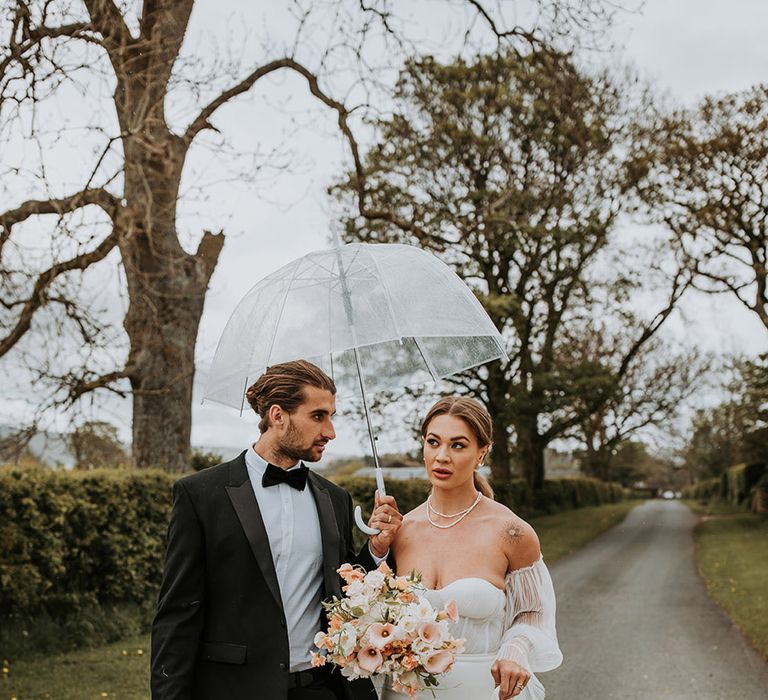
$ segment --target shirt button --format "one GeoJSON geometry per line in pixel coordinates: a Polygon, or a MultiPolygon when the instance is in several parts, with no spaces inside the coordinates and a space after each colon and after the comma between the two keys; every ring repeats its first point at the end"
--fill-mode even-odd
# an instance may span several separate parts
{"type": "Polygon", "coordinates": [[[279,667],[282,670],[286,670],[287,668],[287,664],[283,663],[281,663],[280,662],[279,667]]]}
{"type": "Polygon", "coordinates": [[[281,626],[286,627],[286,622],[285,618],[281,618],[280,620],[281,626]]]}

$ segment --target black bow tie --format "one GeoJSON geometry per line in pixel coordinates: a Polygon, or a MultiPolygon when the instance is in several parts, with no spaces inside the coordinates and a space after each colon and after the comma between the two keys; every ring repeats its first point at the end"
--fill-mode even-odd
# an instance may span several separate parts
{"type": "Polygon", "coordinates": [[[262,479],[262,487],[269,487],[281,483],[285,483],[301,492],[306,488],[307,476],[309,469],[303,464],[297,469],[286,470],[275,466],[267,463],[267,467],[262,479]]]}

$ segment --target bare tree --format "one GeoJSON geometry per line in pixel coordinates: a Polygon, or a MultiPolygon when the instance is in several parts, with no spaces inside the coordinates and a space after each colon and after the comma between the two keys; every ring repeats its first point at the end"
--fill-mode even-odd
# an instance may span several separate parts
{"type": "Polygon", "coordinates": [[[731,293],[768,328],[768,123],[768,86],[760,85],[741,93],[705,98],[696,110],[683,110],[655,117],[642,131],[644,146],[637,150],[632,167],[641,195],[654,219],[666,225],[696,278],[696,288],[709,293],[731,293]]]}
{"type": "MultiPolygon", "coordinates": [[[[86,175],[54,184],[42,164],[36,174],[44,195],[0,207],[0,358],[17,349],[33,328],[52,321],[51,343],[75,330],[82,340],[79,361],[63,372],[35,357],[34,370],[64,387],[64,403],[70,405],[98,390],[131,396],[133,403],[133,461],[137,466],[160,465],[175,472],[188,467],[195,342],[208,286],[224,243],[223,231],[198,231],[193,246],[183,245],[177,221],[180,185],[190,149],[204,133],[217,132],[216,119],[220,110],[272,74],[290,73],[301,78],[308,92],[334,114],[355,166],[360,208],[369,207],[358,145],[351,128],[346,89],[335,96],[325,85],[333,70],[352,72],[354,81],[364,76],[368,81],[361,103],[377,83],[376,67],[369,64],[363,47],[371,34],[381,54],[412,51],[414,45],[402,30],[406,20],[398,17],[386,0],[294,3],[288,6],[297,26],[293,43],[264,49],[263,60],[242,70],[231,69],[230,81],[209,97],[208,78],[220,85],[223,67],[209,76],[196,71],[180,54],[195,0],[0,0],[0,138],[6,144],[25,139],[32,150],[44,151],[46,138],[64,138],[68,126],[60,114],[46,110],[47,100],[65,90],[92,105],[92,113],[113,112],[116,129],[109,118],[90,130],[97,152],[75,156],[93,158],[86,175]],[[123,272],[128,303],[122,323],[128,352],[109,361],[87,348],[107,349],[117,345],[111,325],[100,317],[98,289],[88,301],[80,293],[91,269],[112,265],[123,272]],[[193,107],[184,127],[173,129],[167,110],[169,97],[182,82],[193,107]],[[45,229],[51,241],[47,262],[36,269],[23,236],[45,229]],[[88,90],[89,79],[101,78],[101,90],[88,90]],[[314,56],[312,66],[299,55],[314,56]]],[[[463,46],[471,46],[480,28],[487,42],[534,41],[547,25],[562,36],[573,23],[594,26],[609,20],[613,4],[596,0],[541,0],[529,30],[507,22],[503,16],[515,3],[459,2],[467,24],[463,46]]],[[[22,178],[26,166],[6,162],[8,172],[22,178]]]]}
{"type": "Polygon", "coordinates": [[[580,452],[582,471],[591,476],[605,480],[611,477],[616,449],[639,433],[647,433],[654,428],[657,433],[669,433],[688,399],[700,388],[700,380],[709,367],[708,362],[695,351],[673,353],[659,336],[654,336],[639,349],[621,374],[617,363],[626,355],[626,346],[642,323],[635,322],[635,333],[627,333],[624,328],[618,338],[603,328],[593,327],[579,339],[575,338],[568,348],[569,352],[579,355],[583,361],[605,369],[604,382],[615,387],[605,402],[592,412],[585,411],[581,420],[570,434],[577,439],[585,446],[580,452]]]}

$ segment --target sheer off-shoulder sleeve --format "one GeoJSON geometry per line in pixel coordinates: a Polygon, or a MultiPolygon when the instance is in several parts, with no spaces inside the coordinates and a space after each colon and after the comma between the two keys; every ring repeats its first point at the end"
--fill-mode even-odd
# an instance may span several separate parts
{"type": "Polygon", "coordinates": [[[562,654],[558,644],[555,621],[556,607],[555,594],[551,578],[543,559],[542,557],[531,566],[509,572],[505,581],[506,606],[504,630],[498,658],[513,660],[533,673],[548,671],[556,668],[562,663],[562,654]]]}

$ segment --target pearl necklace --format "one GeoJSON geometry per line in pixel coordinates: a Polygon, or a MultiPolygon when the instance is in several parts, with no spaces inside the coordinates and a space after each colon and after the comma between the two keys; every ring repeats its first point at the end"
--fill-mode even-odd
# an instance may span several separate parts
{"type": "Polygon", "coordinates": [[[428,508],[427,513],[427,518],[431,525],[440,529],[447,529],[454,526],[463,520],[479,503],[482,497],[482,493],[478,492],[475,501],[467,508],[454,514],[448,515],[441,513],[433,508],[431,504],[431,493],[427,500],[427,504],[428,508]],[[434,522],[431,517],[430,512],[445,518],[458,518],[453,522],[446,525],[441,525],[434,522]]]}

